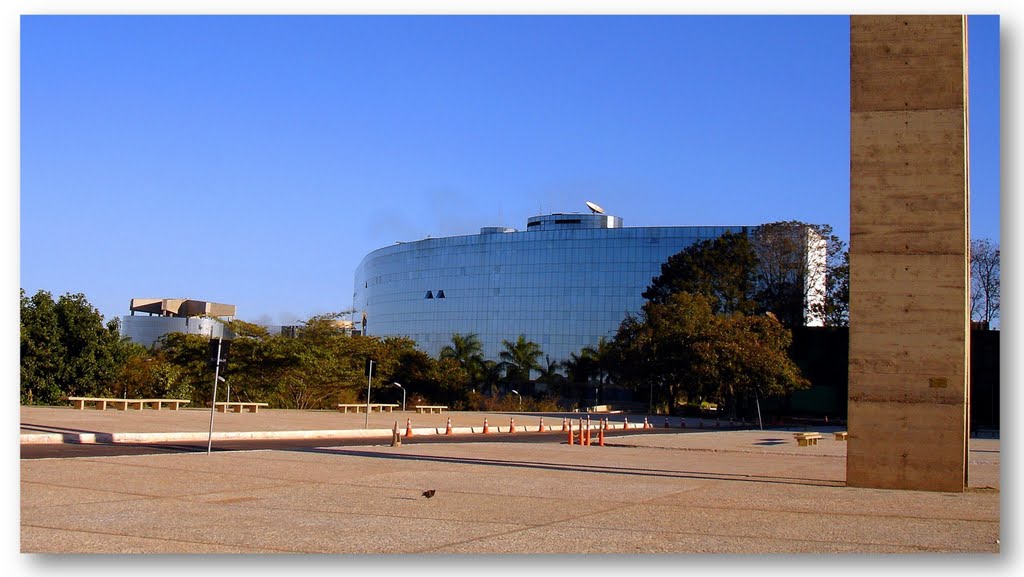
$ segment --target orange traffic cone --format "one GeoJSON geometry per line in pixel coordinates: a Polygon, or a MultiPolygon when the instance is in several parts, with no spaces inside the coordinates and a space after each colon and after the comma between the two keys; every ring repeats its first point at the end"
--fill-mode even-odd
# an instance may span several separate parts
{"type": "Polygon", "coordinates": [[[543,417],[540,417],[539,422],[538,432],[544,432],[544,430],[543,417]]]}
{"type": "Polygon", "coordinates": [[[568,445],[571,445],[570,446],[574,444],[574,438],[571,421],[569,422],[568,435],[568,445]]]}
{"type": "Polygon", "coordinates": [[[629,426],[628,417],[624,417],[624,421],[623,428],[624,430],[629,428],[629,426]]]}
{"type": "Polygon", "coordinates": [[[450,416],[447,420],[447,422],[445,434],[448,435],[454,434],[452,432],[451,418],[450,420],[450,416]]]}
{"type": "Polygon", "coordinates": [[[600,427],[598,429],[598,445],[603,447],[605,444],[604,429],[600,427]]]}
{"type": "Polygon", "coordinates": [[[562,427],[562,432],[565,432],[567,429],[567,420],[564,416],[563,418],[562,427]]]}
{"type": "Polygon", "coordinates": [[[513,416],[510,420],[509,433],[515,433],[515,427],[514,418],[513,416]]]}
{"type": "Polygon", "coordinates": [[[591,424],[589,416],[586,423],[586,432],[585,436],[586,440],[586,446],[591,446],[591,424]]]}
{"type": "Polygon", "coordinates": [[[407,423],[405,437],[412,437],[413,435],[412,429],[411,426],[411,419],[407,419],[407,423]]]}
{"type": "Polygon", "coordinates": [[[608,430],[609,428],[609,421],[607,417],[603,420],[603,430],[608,430]]]}
{"type": "Polygon", "coordinates": [[[490,433],[487,418],[484,419],[483,430],[483,434],[488,434],[490,433]]]}
{"type": "Polygon", "coordinates": [[[647,429],[651,428],[651,426],[649,422],[647,417],[645,417],[644,420],[642,429],[647,429]]]}

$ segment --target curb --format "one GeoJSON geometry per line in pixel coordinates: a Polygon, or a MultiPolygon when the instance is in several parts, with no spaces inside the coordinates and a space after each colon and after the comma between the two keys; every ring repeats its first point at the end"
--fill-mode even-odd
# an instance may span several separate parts
{"type": "MultiPolygon", "coordinates": [[[[68,433],[20,434],[21,445],[48,444],[139,443],[153,443],[183,441],[202,441],[210,438],[209,432],[176,432],[172,433],[68,433]]],[[[351,430],[250,431],[213,432],[212,440],[261,440],[371,438],[392,439],[393,429],[357,429],[351,430]]],[[[446,427],[412,428],[413,436],[444,436],[446,427]]],[[[453,427],[452,433],[461,435],[482,434],[483,427],[453,427]]],[[[538,425],[518,425],[516,434],[538,433],[538,425]]],[[[491,434],[509,434],[509,427],[495,425],[491,434]]],[[[558,432],[556,426],[544,425],[545,432],[558,432]]],[[[639,423],[629,423],[628,429],[640,429],[644,426],[639,423]]],[[[608,430],[621,430],[625,428],[620,424],[612,424],[608,430]]],[[[399,431],[404,436],[404,428],[399,431]]]]}

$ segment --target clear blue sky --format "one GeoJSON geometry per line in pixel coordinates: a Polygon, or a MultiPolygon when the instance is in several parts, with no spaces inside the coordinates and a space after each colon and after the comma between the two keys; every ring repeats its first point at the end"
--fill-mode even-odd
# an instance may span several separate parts
{"type": "MultiPolygon", "coordinates": [[[[831,225],[846,242],[849,238],[849,44],[847,16],[463,17],[24,16],[21,21],[20,284],[26,291],[81,292],[108,318],[127,314],[131,297],[196,298],[236,304],[243,320],[282,323],[351,307],[353,271],[366,253],[401,240],[475,233],[483,226],[524,227],[529,215],[586,210],[583,201],[594,200],[629,226],[754,224],[791,219],[831,225]]],[[[992,16],[969,18],[972,236],[999,239],[999,20],[992,16]]]]}

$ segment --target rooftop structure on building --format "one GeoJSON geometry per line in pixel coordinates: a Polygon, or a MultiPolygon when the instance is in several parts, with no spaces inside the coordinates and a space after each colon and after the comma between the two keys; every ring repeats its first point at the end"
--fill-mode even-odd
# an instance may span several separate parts
{"type": "Polygon", "coordinates": [[[133,342],[149,347],[155,346],[163,335],[174,332],[201,335],[213,338],[232,338],[232,332],[226,328],[224,322],[233,320],[236,314],[236,305],[181,298],[164,299],[144,298],[137,298],[130,301],[130,315],[122,317],[121,336],[129,338],[133,342]],[[135,313],[148,313],[144,317],[135,313]]]}

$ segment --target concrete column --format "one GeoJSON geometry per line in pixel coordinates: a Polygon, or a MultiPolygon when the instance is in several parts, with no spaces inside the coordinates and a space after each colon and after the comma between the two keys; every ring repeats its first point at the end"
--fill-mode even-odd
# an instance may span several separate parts
{"type": "Polygon", "coordinates": [[[966,16],[851,16],[851,183],[849,406],[847,481],[849,486],[962,492],[967,480],[969,316],[966,16]]]}

